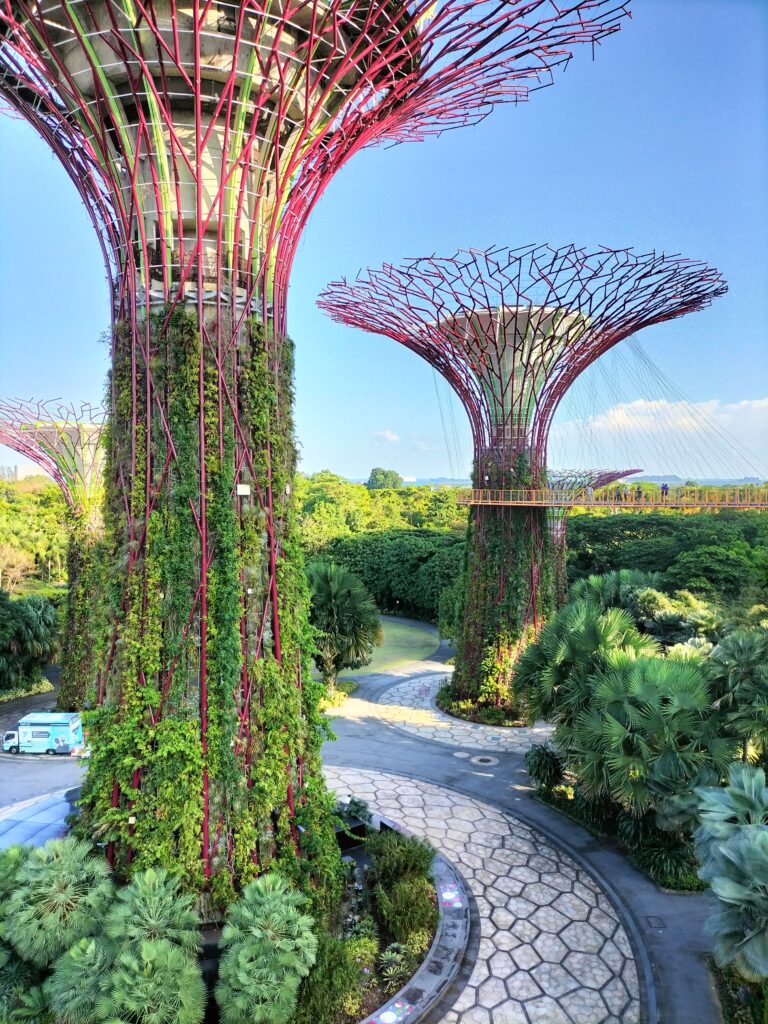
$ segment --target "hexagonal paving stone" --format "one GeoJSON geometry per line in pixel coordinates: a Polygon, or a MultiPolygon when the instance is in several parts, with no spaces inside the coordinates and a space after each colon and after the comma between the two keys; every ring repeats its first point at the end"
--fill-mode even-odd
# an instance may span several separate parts
{"type": "Polygon", "coordinates": [[[578,987],[578,983],[560,964],[550,963],[543,963],[532,969],[531,974],[545,995],[558,998],[578,987]]]}
{"type": "Polygon", "coordinates": [[[531,1024],[573,1024],[559,1004],[552,997],[544,996],[525,1003],[525,1007],[531,1024]]]}
{"type": "Polygon", "coordinates": [[[594,908],[590,911],[588,919],[591,924],[607,937],[611,937],[618,926],[618,922],[616,918],[608,914],[604,911],[598,908],[594,908]]]}
{"type": "Polygon", "coordinates": [[[504,981],[496,977],[491,977],[478,988],[478,1002],[480,1006],[491,1009],[506,1000],[507,994],[504,981]]]}
{"type": "Polygon", "coordinates": [[[529,1024],[528,1018],[521,1003],[514,1000],[508,1000],[498,1007],[494,1008],[491,1013],[492,1024],[529,1024]]]}
{"type": "Polygon", "coordinates": [[[552,907],[540,907],[529,919],[544,931],[555,933],[559,932],[569,924],[570,919],[552,907]]]}
{"type": "Polygon", "coordinates": [[[563,893],[554,901],[553,906],[571,920],[587,920],[589,916],[590,912],[593,908],[580,897],[572,893],[563,893]]]}
{"type": "Polygon", "coordinates": [[[540,962],[540,956],[533,947],[529,945],[522,945],[511,952],[511,956],[518,968],[525,970],[529,970],[540,962]]]}
{"type": "Polygon", "coordinates": [[[540,906],[547,906],[551,904],[559,894],[557,890],[540,882],[528,886],[525,890],[524,895],[526,899],[540,906]]]}
{"type": "Polygon", "coordinates": [[[566,1000],[568,1013],[574,1024],[601,1024],[609,1014],[599,992],[581,989],[570,994],[566,1000]]]}
{"type": "Polygon", "coordinates": [[[621,979],[614,977],[605,987],[602,992],[603,998],[610,1012],[616,1016],[620,1016],[631,999],[621,979]]]}
{"type": "Polygon", "coordinates": [[[524,1001],[533,998],[538,997],[542,995],[542,991],[530,972],[521,970],[515,973],[506,979],[506,988],[510,996],[514,999],[524,1001]]]}
{"type": "Polygon", "coordinates": [[[488,959],[488,965],[491,975],[497,978],[504,978],[518,969],[513,961],[509,953],[504,951],[497,951],[488,959]]]}
{"type": "Polygon", "coordinates": [[[559,937],[550,933],[542,933],[534,940],[533,945],[539,955],[543,961],[554,963],[560,963],[565,957],[569,951],[559,937]]]}
{"type": "Polygon", "coordinates": [[[582,922],[574,922],[564,929],[560,936],[569,949],[576,951],[598,953],[605,941],[603,936],[589,924],[582,922]]]}
{"type": "Polygon", "coordinates": [[[612,977],[612,973],[600,958],[594,954],[575,952],[570,952],[563,961],[563,965],[577,982],[591,989],[600,989],[612,977]]]}

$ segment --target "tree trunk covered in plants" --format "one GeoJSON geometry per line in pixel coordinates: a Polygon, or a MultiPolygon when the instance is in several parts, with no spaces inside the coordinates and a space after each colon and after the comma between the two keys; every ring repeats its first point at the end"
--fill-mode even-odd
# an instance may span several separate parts
{"type": "MultiPolygon", "coordinates": [[[[478,505],[473,508],[468,529],[462,630],[458,642],[453,686],[458,697],[500,706],[513,698],[514,665],[524,647],[555,607],[555,559],[547,528],[545,509],[478,505]]],[[[524,486],[519,480],[528,473],[515,472],[515,482],[493,480],[485,486],[511,488],[524,486]]],[[[480,480],[489,475],[475,473],[480,480]]]]}
{"type": "Polygon", "coordinates": [[[105,598],[107,579],[104,562],[105,553],[103,538],[76,519],[71,532],[67,555],[68,590],[60,655],[61,669],[60,683],[57,695],[57,707],[63,711],[73,711],[82,709],[86,701],[94,702],[96,695],[96,680],[107,627],[107,610],[105,598]]]}
{"type": "Polygon", "coordinates": [[[210,340],[228,335],[220,321],[200,324],[197,314],[178,306],[137,325],[118,325],[114,339],[109,432],[106,524],[110,555],[111,628],[99,681],[99,706],[87,721],[93,753],[84,790],[83,832],[104,842],[119,874],[155,863],[181,872],[187,885],[211,893],[216,904],[275,862],[312,893],[317,910],[331,904],[339,867],[328,799],[320,772],[319,750],[325,733],[318,707],[321,686],[311,680],[308,657],[311,646],[307,590],[291,502],[295,455],[292,419],[292,343],[270,339],[254,320],[232,328],[228,345],[210,340]],[[143,353],[136,338],[147,339],[143,353]]]}

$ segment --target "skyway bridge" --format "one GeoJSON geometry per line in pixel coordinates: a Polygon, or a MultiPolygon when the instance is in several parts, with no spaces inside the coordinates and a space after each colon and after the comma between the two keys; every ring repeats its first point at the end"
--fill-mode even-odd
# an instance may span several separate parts
{"type": "Polygon", "coordinates": [[[768,509],[768,487],[714,488],[671,488],[668,494],[654,493],[637,494],[636,487],[630,484],[627,488],[610,488],[589,494],[585,489],[520,489],[516,490],[464,489],[459,492],[458,502],[465,505],[553,507],[568,508],[580,506],[621,510],[676,509],[698,510],[715,509],[768,509]]]}

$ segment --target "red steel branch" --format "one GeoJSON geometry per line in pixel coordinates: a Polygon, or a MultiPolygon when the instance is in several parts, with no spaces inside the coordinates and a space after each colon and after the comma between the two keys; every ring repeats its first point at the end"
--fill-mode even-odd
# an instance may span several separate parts
{"type": "MultiPolygon", "coordinates": [[[[554,68],[567,63],[580,43],[592,47],[617,30],[628,11],[622,0],[507,0],[422,0],[409,4],[395,0],[248,0],[244,2],[111,0],[0,0],[0,98],[27,119],[50,145],[80,193],[99,236],[112,295],[114,321],[128,329],[133,412],[128,471],[121,476],[130,540],[128,583],[143,571],[148,521],[178,459],[162,391],[153,374],[158,338],[148,313],[156,313],[166,326],[177,305],[195,310],[202,342],[198,391],[203,398],[205,365],[218,367],[219,422],[233,422],[238,479],[252,487],[246,502],[257,505],[264,516],[269,578],[260,607],[249,607],[259,599],[243,593],[243,619],[258,621],[257,637],[242,639],[259,653],[266,621],[274,657],[281,658],[278,579],[282,524],[275,520],[271,470],[259,474],[241,418],[238,347],[247,318],[263,323],[269,366],[277,377],[286,325],[286,295],[293,258],[307,218],[333,176],[355,152],[370,145],[419,139],[483,119],[497,103],[525,101],[531,91],[549,83],[554,68]],[[137,516],[128,497],[131,479],[146,479],[143,512],[137,516]],[[153,455],[152,432],[159,433],[167,455],[153,455]],[[139,423],[147,435],[137,442],[139,423]]],[[[205,747],[208,703],[206,635],[208,571],[217,545],[207,526],[205,450],[211,439],[200,411],[198,497],[190,503],[201,551],[199,582],[189,627],[200,630],[200,737],[205,747]]],[[[212,851],[207,773],[204,780],[203,864],[209,874],[212,851]]],[[[250,720],[250,687],[240,686],[235,699],[241,726],[250,720]]],[[[155,689],[167,694],[176,666],[165,666],[155,689]]],[[[289,764],[287,802],[291,807],[294,770],[289,764]]]]}
{"type": "Polygon", "coordinates": [[[522,454],[530,464],[533,484],[537,485],[546,464],[547,437],[551,420],[564,393],[582,371],[612,346],[641,329],[704,307],[727,288],[715,268],[678,257],[607,249],[591,252],[571,246],[557,249],[544,245],[515,249],[461,250],[452,258],[424,258],[361,273],[356,280],[332,283],[317,304],[337,322],[390,337],[419,355],[443,375],[462,401],[471,423],[478,486],[511,486],[522,454]],[[486,473],[503,482],[487,483],[486,473]]]}
{"type": "Polygon", "coordinates": [[[0,399],[0,442],[36,464],[58,484],[68,506],[75,516],[98,516],[98,505],[102,487],[103,461],[101,442],[104,420],[104,410],[83,402],[79,407],[64,403],[0,399]]]}

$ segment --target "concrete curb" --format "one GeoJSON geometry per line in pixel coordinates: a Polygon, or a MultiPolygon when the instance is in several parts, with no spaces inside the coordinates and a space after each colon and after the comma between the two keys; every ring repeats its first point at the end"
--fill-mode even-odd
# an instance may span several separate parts
{"type": "MultiPolygon", "coordinates": [[[[372,1014],[364,1019],[360,1024],[399,1024],[407,1019],[412,1024],[423,1017],[438,1004],[459,973],[470,937],[471,899],[461,875],[443,855],[436,854],[433,864],[433,877],[438,899],[439,919],[434,939],[424,960],[409,982],[372,1014]]],[[[412,834],[398,823],[374,814],[374,822],[380,822],[405,834],[412,834]]]]}

